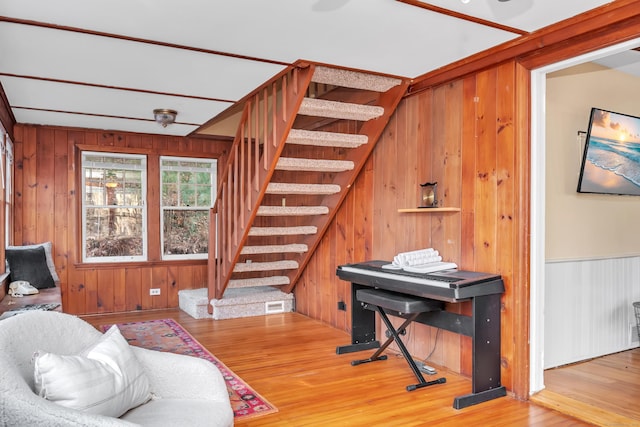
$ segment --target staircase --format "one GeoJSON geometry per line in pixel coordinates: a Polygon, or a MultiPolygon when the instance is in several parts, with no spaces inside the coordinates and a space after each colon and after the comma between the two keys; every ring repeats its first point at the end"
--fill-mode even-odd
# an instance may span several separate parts
{"type": "Polygon", "coordinates": [[[222,172],[216,203],[211,212],[212,229],[209,248],[217,248],[217,252],[210,250],[208,295],[211,305],[208,309],[214,318],[247,316],[245,308],[239,307],[249,300],[255,305],[252,295],[262,295],[264,302],[258,302],[257,315],[279,310],[292,311],[292,290],[336,212],[373,149],[375,144],[407,88],[408,82],[399,79],[304,63],[286,70],[244,100],[244,108],[226,167],[222,172]],[[238,299],[238,308],[234,309],[233,299],[238,299]]]}

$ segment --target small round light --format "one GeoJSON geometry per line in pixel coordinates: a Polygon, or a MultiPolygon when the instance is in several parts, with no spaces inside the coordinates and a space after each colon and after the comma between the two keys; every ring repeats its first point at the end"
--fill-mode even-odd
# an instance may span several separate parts
{"type": "Polygon", "coordinates": [[[155,121],[164,127],[170,124],[174,123],[177,115],[177,111],[170,109],[154,109],[153,113],[155,121]]]}

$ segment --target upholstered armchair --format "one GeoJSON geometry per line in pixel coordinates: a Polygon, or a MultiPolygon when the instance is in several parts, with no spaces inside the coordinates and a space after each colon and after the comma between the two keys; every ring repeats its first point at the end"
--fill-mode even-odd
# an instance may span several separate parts
{"type": "MultiPolygon", "coordinates": [[[[145,402],[127,411],[119,417],[102,415],[68,407],[39,396],[38,389],[43,387],[42,371],[34,374],[34,366],[40,361],[40,370],[57,369],[56,364],[46,367],[46,360],[83,360],[88,348],[104,347],[105,338],[109,332],[103,334],[78,317],[53,311],[32,311],[0,321],[0,425],[11,426],[129,426],[133,425],[156,426],[233,426],[233,414],[224,380],[218,369],[208,361],[194,357],[154,351],[126,345],[125,351],[111,350],[117,359],[124,353],[135,356],[126,361],[128,365],[139,364],[141,368],[136,375],[137,380],[142,378],[149,391],[149,398],[142,398],[145,402]],[[47,355],[55,359],[41,359],[47,355]]],[[[62,381],[75,392],[82,388],[82,383],[67,372],[62,377],[62,381]]]]}

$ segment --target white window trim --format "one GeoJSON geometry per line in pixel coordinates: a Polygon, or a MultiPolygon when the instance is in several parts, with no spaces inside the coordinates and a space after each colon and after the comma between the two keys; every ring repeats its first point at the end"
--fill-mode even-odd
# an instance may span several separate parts
{"type": "Polygon", "coordinates": [[[82,247],[81,247],[83,262],[90,263],[138,262],[147,261],[148,257],[147,206],[147,156],[143,155],[106,152],[101,152],[83,151],[81,154],[81,173],[82,179],[81,187],[82,195],[81,208],[82,212],[81,216],[82,226],[82,247]],[[142,214],[142,255],[107,257],[87,257],[86,248],[87,243],[86,238],[87,234],[86,225],[86,192],[85,174],[84,170],[86,165],[85,160],[85,155],[108,156],[140,159],[141,163],[140,168],[130,168],[133,170],[142,170],[141,182],[142,214]]]}
{"type": "Polygon", "coordinates": [[[14,187],[13,178],[13,144],[8,134],[5,133],[4,142],[3,146],[5,155],[4,170],[3,179],[5,195],[5,247],[12,245],[13,241],[12,237],[13,235],[12,231],[13,217],[13,185],[14,187]]]}
{"type": "MultiPolygon", "coordinates": [[[[170,254],[168,255],[164,253],[164,215],[165,207],[162,202],[162,185],[163,187],[162,175],[163,171],[196,171],[201,172],[205,170],[199,168],[177,167],[163,167],[163,160],[170,160],[190,162],[203,162],[210,163],[211,181],[211,202],[215,201],[215,195],[217,183],[217,159],[190,157],[160,156],[159,163],[159,167],[160,175],[159,180],[160,190],[160,239],[161,255],[163,260],[183,260],[208,259],[208,253],[192,254],[170,254]]],[[[205,210],[208,212],[212,206],[204,207],[185,207],[173,206],[166,209],[177,210],[196,210],[201,211],[205,210]]]]}

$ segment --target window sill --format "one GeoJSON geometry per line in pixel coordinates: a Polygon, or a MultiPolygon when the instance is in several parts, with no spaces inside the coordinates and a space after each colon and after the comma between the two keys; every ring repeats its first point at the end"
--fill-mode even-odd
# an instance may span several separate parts
{"type": "Polygon", "coordinates": [[[124,262],[85,263],[78,263],[74,264],[74,267],[79,270],[90,269],[120,269],[124,267],[128,268],[130,267],[134,268],[159,266],[176,265],[206,265],[209,261],[206,259],[194,259],[190,260],[168,260],[146,261],[124,262]]]}

